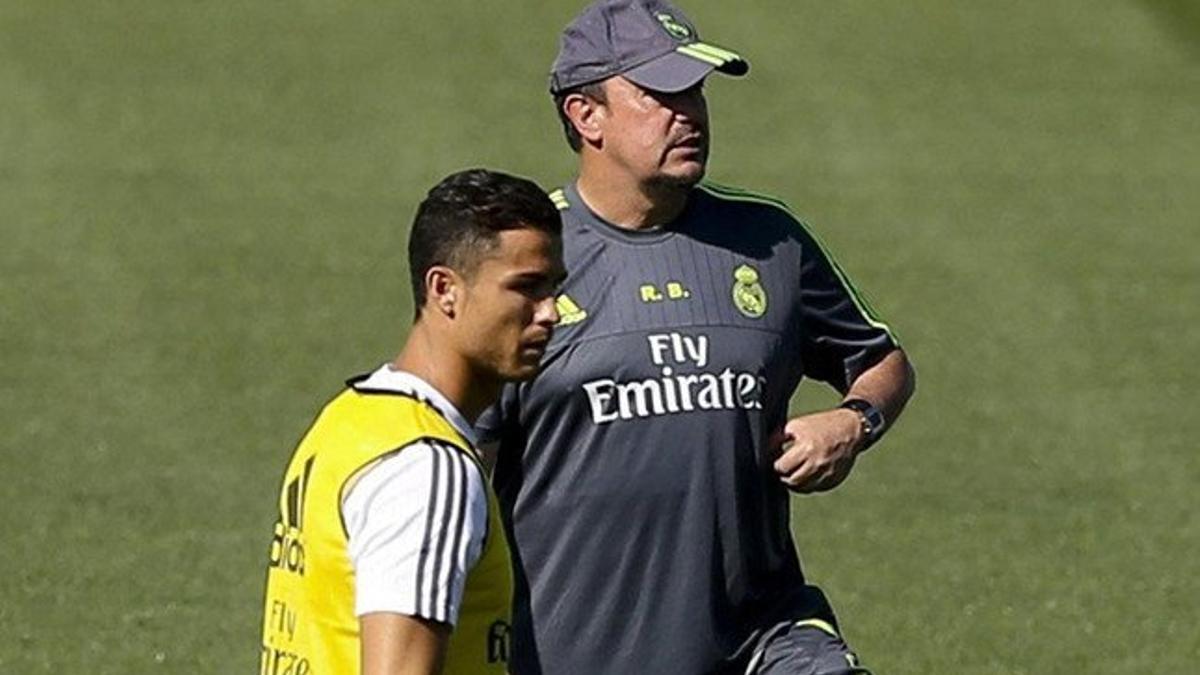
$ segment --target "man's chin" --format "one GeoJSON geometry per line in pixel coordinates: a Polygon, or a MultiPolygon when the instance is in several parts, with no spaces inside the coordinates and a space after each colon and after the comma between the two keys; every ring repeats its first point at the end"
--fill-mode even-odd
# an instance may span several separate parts
{"type": "Polygon", "coordinates": [[[507,381],[518,382],[532,380],[540,371],[540,354],[539,359],[535,362],[530,363],[525,361],[515,363],[502,374],[502,378],[507,381]]]}
{"type": "Polygon", "coordinates": [[[654,182],[664,187],[673,188],[691,188],[702,180],[706,171],[706,164],[699,162],[690,162],[683,166],[674,167],[670,170],[662,172],[656,177],[654,182]]]}

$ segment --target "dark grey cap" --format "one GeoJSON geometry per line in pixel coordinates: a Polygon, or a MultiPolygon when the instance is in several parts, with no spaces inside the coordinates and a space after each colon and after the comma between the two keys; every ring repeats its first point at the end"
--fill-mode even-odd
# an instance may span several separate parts
{"type": "Polygon", "coordinates": [[[678,92],[691,87],[715,70],[734,76],[744,75],[749,69],[749,63],[732,51],[700,41],[697,30],[682,12],[665,0],[595,0],[563,30],[558,55],[551,69],[550,88],[552,93],[603,80],[619,74],[645,89],[664,92],[678,92]]]}

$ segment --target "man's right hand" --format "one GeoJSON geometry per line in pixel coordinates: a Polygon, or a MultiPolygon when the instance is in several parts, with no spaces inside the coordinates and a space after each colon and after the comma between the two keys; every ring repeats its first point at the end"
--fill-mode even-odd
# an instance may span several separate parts
{"type": "Polygon", "coordinates": [[[796,492],[807,493],[831,490],[843,482],[852,469],[855,459],[865,440],[858,412],[839,408],[792,418],[772,439],[781,453],[773,467],[787,487],[796,492]]]}

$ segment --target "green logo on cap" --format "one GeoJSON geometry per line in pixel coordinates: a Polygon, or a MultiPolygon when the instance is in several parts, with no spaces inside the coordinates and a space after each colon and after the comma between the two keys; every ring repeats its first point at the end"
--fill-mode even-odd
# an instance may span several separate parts
{"type": "Polygon", "coordinates": [[[681,42],[691,40],[694,36],[692,30],[685,24],[676,20],[674,17],[667,13],[658,13],[654,15],[667,33],[674,39],[681,42]]]}

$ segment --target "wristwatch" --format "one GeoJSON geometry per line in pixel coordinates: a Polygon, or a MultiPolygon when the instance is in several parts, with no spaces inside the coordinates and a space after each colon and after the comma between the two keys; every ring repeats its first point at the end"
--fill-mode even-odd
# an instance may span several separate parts
{"type": "Polygon", "coordinates": [[[852,398],[842,402],[838,407],[855,411],[859,413],[862,424],[862,429],[867,441],[863,446],[864,450],[873,444],[882,436],[886,426],[886,420],[882,412],[867,400],[858,398],[852,398]]]}

